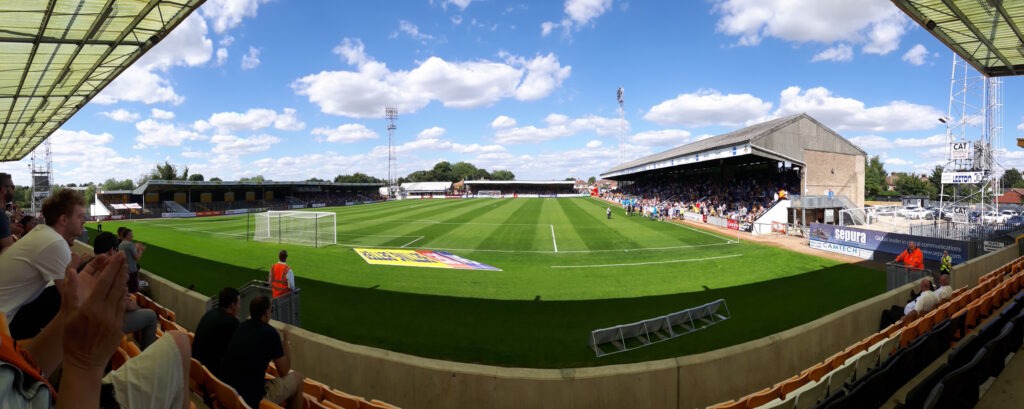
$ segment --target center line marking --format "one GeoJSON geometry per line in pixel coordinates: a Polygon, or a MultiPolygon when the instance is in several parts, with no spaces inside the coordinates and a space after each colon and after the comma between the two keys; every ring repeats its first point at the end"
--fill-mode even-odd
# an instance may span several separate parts
{"type": "Polygon", "coordinates": [[[641,265],[664,264],[675,263],[692,262],[712,260],[739,257],[743,254],[735,254],[731,255],[703,258],[660,261],[646,262],[612,264],[588,265],[554,265],[549,268],[589,268],[610,267],[633,266],[641,265]]]}
{"type": "Polygon", "coordinates": [[[553,229],[553,225],[549,225],[551,229],[552,239],[553,240],[554,252],[557,253],[558,251],[556,237],[553,229]]]}
{"type": "Polygon", "coordinates": [[[404,248],[424,238],[424,236],[421,236],[409,242],[402,246],[400,247],[403,248],[404,248]]]}

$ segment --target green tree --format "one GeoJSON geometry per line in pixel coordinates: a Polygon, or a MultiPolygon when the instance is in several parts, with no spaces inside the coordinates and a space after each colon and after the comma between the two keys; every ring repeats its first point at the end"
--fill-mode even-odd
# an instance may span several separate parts
{"type": "Polygon", "coordinates": [[[588,178],[587,182],[590,186],[591,185],[595,184],[597,180],[595,176],[592,176],[588,178]]]}
{"type": "Polygon", "coordinates": [[[204,181],[204,176],[201,174],[193,174],[189,176],[188,177],[187,181],[204,181]]]}
{"type": "Polygon", "coordinates": [[[941,178],[943,171],[942,165],[936,165],[933,169],[932,174],[928,177],[928,181],[932,188],[933,194],[931,199],[938,199],[938,195],[941,190],[941,178]]]}
{"type": "Polygon", "coordinates": [[[454,181],[452,166],[448,161],[443,161],[436,163],[432,170],[434,181],[454,181]]]}
{"type": "Polygon", "coordinates": [[[257,176],[249,177],[243,177],[239,179],[239,182],[248,183],[262,183],[266,182],[266,180],[263,175],[255,175],[257,176]]]}
{"type": "Polygon", "coordinates": [[[895,183],[895,190],[902,195],[916,195],[933,197],[937,197],[937,189],[927,180],[918,175],[911,173],[901,173],[899,174],[893,174],[899,176],[895,183]]]}
{"type": "Polygon", "coordinates": [[[566,181],[574,181],[577,179],[574,177],[567,177],[563,180],[566,181]]]}
{"type": "Polygon", "coordinates": [[[214,178],[210,178],[209,181],[214,182],[222,182],[222,179],[218,177],[212,177],[214,178]]]}
{"type": "Polygon", "coordinates": [[[332,182],[337,183],[379,183],[384,182],[378,178],[359,172],[349,175],[337,175],[332,182]]]}
{"type": "Polygon", "coordinates": [[[513,172],[509,170],[495,170],[491,172],[491,179],[501,181],[510,180],[514,180],[515,176],[513,172]]]}
{"type": "Polygon", "coordinates": [[[100,187],[101,190],[131,190],[135,188],[134,182],[130,179],[120,180],[120,181],[113,178],[109,178],[101,184],[100,187]]]}
{"type": "Polygon", "coordinates": [[[452,181],[455,182],[465,180],[471,180],[477,177],[480,170],[474,165],[468,162],[460,161],[451,166],[452,181]]]}
{"type": "Polygon", "coordinates": [[[870,158],[871,159],[866,158],[865,175],[865,191],[867,196],[877,196],[886,190],[885,180],[887,173],[884,168],[884,164],[877,155],[870,158]]]}
{"type": "Polygon", "coordinates": [[[308,179],[307,178],[306,182],[327,182],[327,181],[316,177],[312,177],[308,179]]]}
{"type": "Polygon", "coordinates": [[[1015,168],[1012,168],[1005,170],[1003,175],[1001,176],[1000,181],[1001,186],[1006,189],[1013,188],[1024,188],[1024,178],[1019,170],[1015,168]]]}

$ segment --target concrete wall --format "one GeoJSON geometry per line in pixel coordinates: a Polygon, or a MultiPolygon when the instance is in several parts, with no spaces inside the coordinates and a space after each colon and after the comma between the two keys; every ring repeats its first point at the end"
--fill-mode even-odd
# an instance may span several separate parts
{"type": "Polygon", "coordinates": [[[827,195],[827,191],[831,188],[837,195],[844,195],[854,202],[859,207],[864,207],[865,159],[863,155],[855,155],[809,150],[805,150],[803,157],[807,168],[805,186],[807,195],[827,195]]]}
{"type": "Polygon", "coordinates": [[[1001,267],[1020,256],[1017,245],[1012,244],[1002,249],[968,261],[952,268],[951,278],[951,285],[955,288],[959,288],[965,286],[973,286],[978,284],[978,279],[983,275],[1001,267]]]}

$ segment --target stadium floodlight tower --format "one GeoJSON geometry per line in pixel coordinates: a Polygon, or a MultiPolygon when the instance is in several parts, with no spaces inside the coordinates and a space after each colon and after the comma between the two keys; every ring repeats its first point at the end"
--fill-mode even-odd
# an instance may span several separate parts
{"type": "MultiPolygon", "coordinates": [[[[965,61],[954,53],[950,89],[950,96],[947,117],[938,119],[946,125],[946,162],[942,167],[940,194],[940,209],[951,211],[955,223],[971,224],[968,213],[972,205],[980,204],[982,213],[987,210],[987,202],[991,201],[992,209],[996,209],[996,199],[998,195],[998,178],[994,177],[998,164],[993,158],[994,153],[1001,149],[1002,130],[1002,82],[1001,78],[987,77],[977,72],[965,61]]],[[[977,217],[977,223],[983,223],[983,217],[977,217]]]]}
{"type": "Polygon", "coordinates": [[[619,106],[620,120],[620,138],[619,142],[620,158],[620,163],[625,163],[625,133],[624,104],[624,91],[623,87],[619,87],[617,91],[617,101],[619,106]]]}
{"type": "Polygon", "coordinates": [[[397,192],[397,168],[395,152],[394,135],[397,128],[395,123],[398,116],[397,108],[393,107],[385,107],[385,116],[388,122],[387,128],[388,134],[388,178],[387,182],[389,198],[396,198],[397,192]]]}
{"type": "Polygon", "coordinates": [[[41,203],[51,194],[52,172],[52,156],[51,143],[48,138],[41,146],[33,151],[30,161],[30,168],[32,188],[31,191],[31,214],[35,214],[40,211],[41,203]]]}

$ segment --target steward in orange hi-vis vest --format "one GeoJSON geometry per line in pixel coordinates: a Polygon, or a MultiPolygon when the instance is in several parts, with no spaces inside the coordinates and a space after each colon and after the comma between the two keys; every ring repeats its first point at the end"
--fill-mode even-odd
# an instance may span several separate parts
{"type": "Polygon", "coordinates": [[[273,294],[274,299],[290,292],[289,274],[292,270],[285,262],[287,258],[287,252],[283,249],[279,254],[279,262],[272,265],[270,276],[268,280],[273,294]]]}

